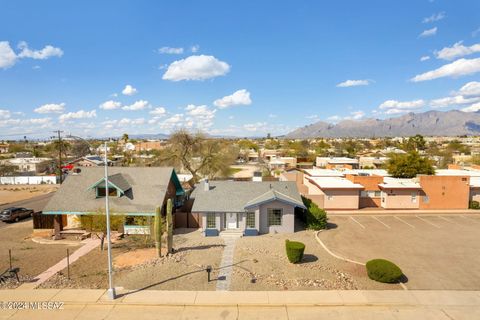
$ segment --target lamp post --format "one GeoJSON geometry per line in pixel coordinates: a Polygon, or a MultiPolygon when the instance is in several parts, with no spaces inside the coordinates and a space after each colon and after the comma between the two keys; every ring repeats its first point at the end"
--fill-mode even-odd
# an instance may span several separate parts
{"type": "Polygon", "coordinates": [[[107,147],[107,143],[106,141],[104,146],[105,150],[104,166],[105,176],[105,187],[106,191],[105,200],[106,215],[107,241],[108,263],[108,267],[109,287],[107,291],[108,298],[113,301],[116,297],[115,289],[113,285],[112,268],[111,240],[110,229],[110,224],[109,201],[109,194],[108,171],[107,147]]]}

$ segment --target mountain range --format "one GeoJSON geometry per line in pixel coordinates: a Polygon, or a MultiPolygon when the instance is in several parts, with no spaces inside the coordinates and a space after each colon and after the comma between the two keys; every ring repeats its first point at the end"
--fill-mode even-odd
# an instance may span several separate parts
{"type": "Polygon", "coordinates": [[[409,113],[401,116],[384,119],[376,119],[372,118],[357,120],[344,120],[337,123],[331,123],[320,121],[297,129],[287,134],[286,138],[304,138],[327,137],[331,138],[340,137],[362,137],[366,138],[381,137],[412,136],[418,134],[426,136],[447,136],[480,135],[480,112],[463,112],[458,110],[442,111],[437,111],[433,110],[421,113],[409,113]]]}

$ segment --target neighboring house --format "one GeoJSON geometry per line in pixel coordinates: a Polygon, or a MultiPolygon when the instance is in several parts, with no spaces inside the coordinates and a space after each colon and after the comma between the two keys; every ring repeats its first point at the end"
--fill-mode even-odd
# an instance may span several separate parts
{"type": "Polygon", "coordinates": [[[173,199],[176,208],[183,204],[184,196],[184,191],[173,168],[169,167],[109,167],[109,184],[107,189],[105,183],[103,167],[86,167],[80,169],[80,172],[69,175],[43,210],[43,214],[57,215],[67,215],[68,225],[73,225],[75,216],[95,213],[105,209],[105,197],[108,193],[111,214],[115,215],[136,216],[154,216],[157,205],[161,208],[164,215],[167,199],[173,199]]]}
{"type": "Polygon", "coordinates": [[[294,182],[251,182],[229,181],[212,181],[204,180],[197,187],[191,195],[193,201],[192,213],[200,215],[202,230],[206,236],[218,235],[222,231],[240,232],[246,235],[253,235],[278,232],[285,233],[294,232],[295,221],[294,208],[306,209],[294,182]]]}
{"type": "MultiPolygon", "coordinates": [[[[96,155],[88,155],[81,158],[72,161],[69,163],[80,167],[88,167],[103,166],[104,164],[104,158],[100,156],[96,155]]],[[[112,162],[110,160],[106,160],[109,165],[112,165],[112,162]]]]}
{"type": "Polygon", "coordinates": [[[153,141],[145,141],[137,142],[135,145],[135,151],[137,152],[148,151],[157,150],[161,150],[162,148],[162,143],[159,141],[151,140],[153,141]]]}
{"type": "Polygon", "coordinates": [[[389,158],[387,157],[379,157],[361,156],[363,157],[359,157],[359,167],[362,168],[368,168],[375,169],[382,168],[387,162],[389,158]]]}
{"type": "Polygon", "coordinates": [[[0,153],[8,153],[9,151],[9,144],[7,143],[0,143],[0,153]]]}
{"type": "Polygon", "coordinates": [[[421,187],[419,183],[412,179],[401,179],[385,177],[383,183],[378,185],[381,191],[381,207],[387,209],[419,209],[419,198],[421,187]]]}
{"type": "Polygon", "coordinates": [[[344,157],[317,157],[316,160],[316,166],[320,168],[333,169],[358,169],[359,167],[359,161],[356,159],[344,157]]]}
{"type": "Polygon", "coordinates": [[[365,190],[363,186],[344,178],[334,177],[308,177],[308,197],[321,208],[330,209],[359,209],[359,195],[361,190],[365,190]]]}
{"type": "Polygon", "coordinates": [[[19,172],[34,174],[44,173],[49,169],[51,165],[53,160],[50,158],[42,158],[30,157],[26,158],[16,157],[17,158],[8,159],[4,161],[4,165],[5,164],[17,167],[19,172]]]}

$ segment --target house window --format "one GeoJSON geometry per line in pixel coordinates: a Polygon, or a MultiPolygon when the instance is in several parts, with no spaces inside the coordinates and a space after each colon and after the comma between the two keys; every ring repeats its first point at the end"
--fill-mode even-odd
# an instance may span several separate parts
{"type": "Polygon", "coordinates": [[[207,223],[206,227],[210,229],[210,228],[215,229],[216,227],[216,218],[215,213],[207,213],[207,223]]]}
{"type": "Polygon", "coordinates": [[[374,191],[374,197],[381,197],[381,191],[374,191]]]}
{"type": "Polygon", "coordinates": [[[282,209],[273,209],[269,208],[267,209],[268,217],[268,226],[281,226],[282,224],[282,209]]]}
{"type": "Polygon", "coordinates": [[[246,217],[246,228],[255,228],[255,212],[247,212],[246,217]]]}
{"type": "MultiPolygon", "coordinates": [[[[106,188],[104,187],[98,187],[97,190],[97,196],[100,197],[105,197],[106,193],[106,188]]],[[[114,188],[108,188],[109,197],[110,196],[117,196],[117,190],[114,188]]]]}
{"type": "Polygon", "coordinates": [[[368,196],[368,192],[367,191],[363,191],[363,189],[360,193],[360,197],[367,197],[368,196]]]}
{"type": "Polygon", "coordinates": [[[327,198],[327,200],[333,200],[333,196],[332,195],[328,195],[327,198]]]}

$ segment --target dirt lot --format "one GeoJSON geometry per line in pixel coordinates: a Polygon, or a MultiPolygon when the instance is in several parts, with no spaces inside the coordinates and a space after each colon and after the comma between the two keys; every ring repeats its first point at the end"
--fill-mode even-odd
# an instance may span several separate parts
{"type": "Polygon", "coordinates": [[[282,234],[264,235],[253,237],[243,237],[237,241],[234,260],[234,274],[230,290],[308,290],[343,289],[402,289],[396,284],[390,285],[377,283],[368,279],[364,267],[336,259],[329,255],[315,240],[313,231],[301,231],[287,235],[282,234]],[[297,264],[292,264],[287,260],[285,252],[285,239],[303,242],[306,246],[303,263],[297,264]],[[256,279],[256,283],[251,283],[252,277],[256,279]]]}
{"type": "MultiPolygon", "coordinates": [[[[206,266],[210,265],[214,268],[219,267],[223,246],[223,240],[219,237],[204,238],[199,231],[191,229],[176,230],[174,237],[174,246],[176,253],[170,256],[157,259],[153,248],[146,249],[141,237],[129,237],[114,244],[112,252],[114,259],[115,271],[114,278],[115,286],[131,289],[191,290],[215,290],[215,282],[207,282],[206,266]]],[[[71,265],[71,281],[66,280],[66,269],[48,281],[41,286],[47,288],[69,287],[74,288],[107,288],[107,256],[106,251],[94,250],[71,265]]],[[[215,270],[212,274],[212,278],[218,277],[215,270]]]]}
{"type": "Polygon", "coordinates": [[[0,205],[29,199],[37,196],[54,192],[58,189],[58,185],[49,185],[46,184],[42,185],[4,185],[0,186],[0,205]]]}
{"type": "Polygon", "coordinates": [[[9,267],[8,248],[12,250],[12,267],[20,267],[20,275],[22,279],[30,279],[39,274],[58,262],[66,256],[66,248],[70,248],[71,253],[78,246],[69,246],[56,244],[52,245],[39,244],[32,241],[30,237],[32,233],[32,223],[31,218],[20,223],[7,224],[0,232],[0,269],[2,272],[9,267]]]}
{"type": "Polygon", "coordinates": [[[444,215],[440,213],[431,216],[410,214],[411,215],[381,216],[330,216],[329,221],[337,225],[337,228],[320,233],[320,237],[330,250],[337,254],[357,261],[364,262],[374,258],[384,258],[395,262],[403,271],[408,278],[406,286],[410,289],[469,290],[480,290],[480,270],[478,266],[480,262],[480,215],[444,215]]]}

